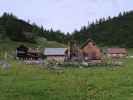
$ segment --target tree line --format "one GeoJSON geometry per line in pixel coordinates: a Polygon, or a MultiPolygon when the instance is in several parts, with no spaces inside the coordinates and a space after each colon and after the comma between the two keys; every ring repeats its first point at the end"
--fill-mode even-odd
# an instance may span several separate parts
{"type": "Polygon", "coordinates": [[[133,47],[133,11],[128,12],[120,13],[118,14],[120,15],[111,18],[110,16],[107,18],[102,18],[86,26],[84,26],[78,31],[74,31],[72,35],[73,39],[77,40],[78,41],[80,42],[78,43],[83,43],[85,41],[89,38],[90,38],[97,42],[96,43],[101,45],[104,46],[111,46],[128,47],[126,48],[131,47],[133,47]]]}
{"type": "Polygon", "coordinates": [[[80,44],[81,44],[85,42],[88,38],[92,39],[98,44],[104,46],[114,46],[129,47],[133,47],[133,11],[128,11],[130,12],[119,13],[119,15],[111,18],[110,16],[107,18],[102,18],[91,23],[86,26],[82,26],[80,30],[76,30],[71,33],[68,32],[67,34],[59,30],[54,30],[52,29],[48,30],[43,27],[44,26],[39,26],[36,24],[35,23],[31,24],[30,23],[25,21],[18,18],[14,15],[10,13],[4,13],[0,18],[0,35],[1,39],[7,38],[7,37],[11,40],[16,41],[27,42],[31,42],[36,43],[36,38],[39,37],[43,37],[50,41],[56,41],[62,43],[67,44],[72,40],[78,41],[76,42],[80,44]],[[25,36],[24,32],[31,32],[32,36],[30,39],[25,36]]]}
{"type": "Polygon", "coordinates": [[[25,21],[18,18],[14,15],[11,13],[4,13],[0,18],[0,35],[1,39],[8,38],[13,41],[28,42],[36,43],[36,38],[39,37],[43,37],[50,41],[55,41],[63,43],[66,43],[68,39],[67,40],[67,36],[64,33],[59,30],[54,31],[53,29],[48,30],[43,28],[43,26],[39,26],[35,23],[31,24],[30,23],[25,21]],[[32,37],[31,38],[27,38],[26,34],[23,33],[27,32],[25,33],[31,33],[32,37]]]}

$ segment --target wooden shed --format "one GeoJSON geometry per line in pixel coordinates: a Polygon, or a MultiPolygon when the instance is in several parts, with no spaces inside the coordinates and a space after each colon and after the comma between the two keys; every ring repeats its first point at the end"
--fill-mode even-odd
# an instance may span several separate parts
{"type": "Polygon", "coordinates": [[[52,62],[52,60],[60,62],[63,62],[65,60],[66,56],[66,52],[67,48],[46,48],[44,49],[44,53],[43,53],[45,57],[46,55],[47,60],[51,60],[52,62]]]}
{"type": "Polygon", "coordinates": [[[101,59],[101,51],[96,45],[96,44],[93,40],[89,39],[82,45],[81,50],[81,51],[85,60],[97,60],[101,59]]]}

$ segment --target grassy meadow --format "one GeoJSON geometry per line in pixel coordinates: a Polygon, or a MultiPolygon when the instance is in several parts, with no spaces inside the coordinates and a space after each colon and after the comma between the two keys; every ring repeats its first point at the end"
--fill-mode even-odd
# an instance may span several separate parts
{"type": "Polygon", "coordinates": [[[51,70],[46,69],[44,66],[40,65],[36,66],[37,65],[25,65],[15,61],[9,63],[13,64],[12,65],[12,68],[8,69],[0,69],[0,100],[133,100],[133,59],[127,59],[127,60],[123,66],[117,67],[113,66],[111,67],[107,66],[103,67],[101,66],[85,68],[75,68],[69,67],[67,68],[63,68],[61,73],[57,71],[51,70]]]}
{"type": "MultiPolygon", "coordinates": [[[[24,64],[19,61],[11,60],[7,60],[7,62],[11,64],[11,68],[7,69],[5,69],[0,66],[0,100],[133,100],[133,58],[129,58],[125,61],[123,66],[96,66],[85,68],[75,68],[70,67],[62,68],[61,72],[57,70],[49,70],[45,67],[47,66],[39,65],[26,65],[24,64]]],[[[8,52],[8,54],[12,51],[14,51],[17,46],[21,44],[21,43],[6,41],[8,42],[4,42],[0,41],[1,47],[0,46],[0,51],[1,55],[0,59],[1,61],[4,55],[4,52],[8,52]]],[[[43,47],[55,46],[59,47],[61,46],[63,47],[64,46],[60,44],[55,42],[48,42],[44,40],[40,40],[41,45],[38,46],[43,47]]],[[[25,44],[28,46],[32,47],[36,47],[36,45],[34,44],[25,44]]],[[[132,55],[132,49],[129,50],[130,55],[132,55]]]]}

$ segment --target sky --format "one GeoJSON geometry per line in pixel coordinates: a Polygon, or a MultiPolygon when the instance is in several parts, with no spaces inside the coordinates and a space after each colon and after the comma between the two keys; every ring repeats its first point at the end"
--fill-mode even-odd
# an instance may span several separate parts
{"type": "Polygon", "coordinates": [[[116,16],[121,12],[133,10],[133,0],[0,0],[0,15],[4,14],[3,13],[3,12],[7,12],[12,13],[17,16],[17,17],[26,21],[30,20],[30,24],[31,23],[35,22],[36,24],[41,26],[42,25],[45,27],[43,28],[49,29],[54,28],[52,29],[57,30],[59,29],[64,32],[71,32],[75,30],[75,29],[79,30],[83,25],[87,25],[97,19],[109,16],[116,16]]]}

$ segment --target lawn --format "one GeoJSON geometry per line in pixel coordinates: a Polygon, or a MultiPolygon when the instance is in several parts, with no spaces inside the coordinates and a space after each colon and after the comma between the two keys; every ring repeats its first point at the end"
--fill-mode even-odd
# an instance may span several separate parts
{"type": "Polygon", "coordinates": [[[46,70],[48,69],[41,67],[43,66],[38,66],[24,65],[17,62],[16,61],[12,62],[12,68],[10,69],[0,69],[0,100],[133,100],[133,64],[132,59],[128,59],[124,65],[125,66],[117,67],[108,67],[110,66],[102,67],[102,66],[86,68],[65,68],[64,67],[63,72],[59,73],[58,71],[46,70]]]}

